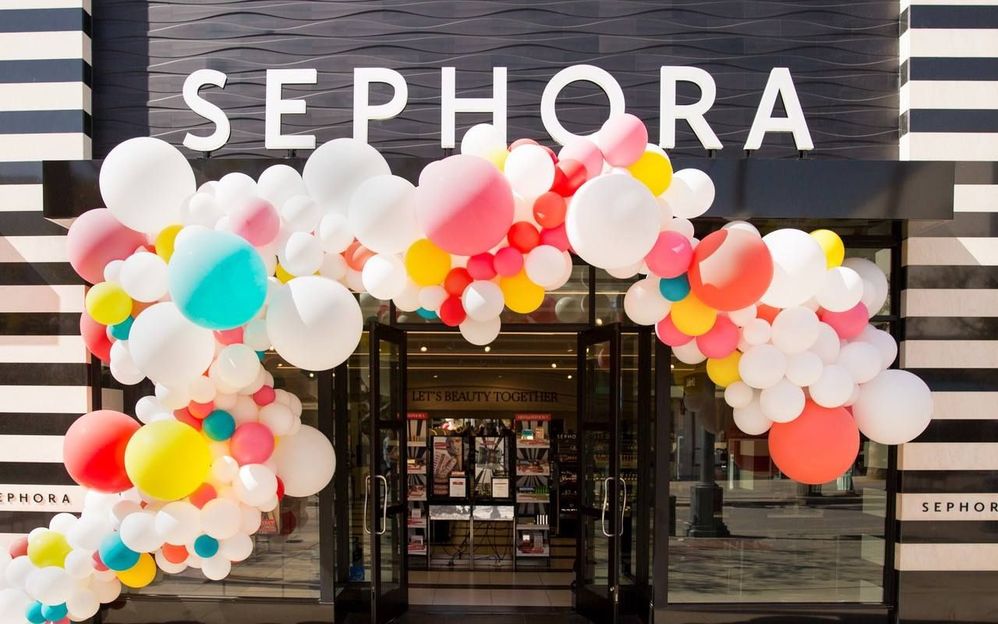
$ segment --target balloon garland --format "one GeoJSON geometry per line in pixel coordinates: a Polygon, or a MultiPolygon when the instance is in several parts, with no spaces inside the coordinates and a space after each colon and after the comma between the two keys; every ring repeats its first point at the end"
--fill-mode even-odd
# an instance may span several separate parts
{"type": "Polygon", "coordinates": [[[313,151],[301,174],[287,165],[270,166],[257,180],[236,172],[197,187],[192,169],[179,150],[155,138],[136,138],[121,143],[105,159],[98,183],[107,208],[89,211],[75,221],[66,239],[70,265],[91,284],[80,326],[85,343],[123,385],[153,380],[156,392],[137,401],[136,417],[105,409],[84,415],[71,426],[65,438],[65,463],[71,477],[87,490],[82,515],[60,514],[0,554],[0,622],[82,621],[126,587],[144,587],[158,574],[197,568],[209,579],[223,579],[234,563],[249,558],[262,513],[274,510],[282,497],[314,495],[331,480],[335,467],[333,448],[320,432],[301,423],[302,402],[276,385],[260,361],[269,348],[298,368],[324,371],[348,359],[360,342],[364,323],[355,292],[394,302],[397,309],[458,328],[467,341],[482,346],[497,338],[504,309],[528,315],[571,277],[573,254],[621,279],[642,275],[624,295],[624,311],[635,324],[654,325],[658,337],[685,364],[702,363],[734,412],[734,422],[746,435],[767,435],[772,459],[785,474],[804,483],[826,483],[850,468],[858,452],[860,433],[884,445],[908,442],[924,430],[932,415],[928,386],[909,372],[888,369],[898,353],[894,338],[868,323],[889,295],[886,277],[873,262],[846,257],[842,241],[834,232],[781,229],[762,236],[749,222],[734,222],[698,241],[690,220],[707,212],[715,197],[710,176],[696,169],[673,170],[667,154],[650,143],[644,123],[627,114],[611,118],[593,138],[574,140],[557,153],[526,138],[508,145],[492,126],[477,125],[462,138],[461,153],[427,165],[415,185],[393,174],[376,149],[353,139],[336,139],[313,151]]]}

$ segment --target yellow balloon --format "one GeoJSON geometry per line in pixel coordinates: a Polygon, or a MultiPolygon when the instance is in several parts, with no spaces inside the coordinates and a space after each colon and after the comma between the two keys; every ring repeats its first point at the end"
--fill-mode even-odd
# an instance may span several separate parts
{"type": "Polygon", "coordinates": [[[37,567],[63,567],[66,555],[70,552],[71,548],[63,534],[50,530],[45,530],[29,540],[27,554],[30,561],[37,567]]]}
{"type": "Polygon", "coordinates": [[[145,425],[135,432],[128,442],[125,453],[126,473],[136,488],[154,498],[167,501],[180,499],[194,492],[204,481],[208,474],[212,459],[207,441],[198,431],[186,424],[175,420],[160,420],[145,425]]]}
{"type": "Polygon", "coordinates": [[[275,277],[282,283],[286,283],[295,277],[295,276],[289,273],[278,263],[276,266],[275,277]]]}
{"type": "Polygon", "coordinates": [[[695,337],[705,334],[714,326],[717,316],[717,311],[700,301],[692,292],[679,302],[673,303],[670,312],[673,323],[678,330],[684,334],[695,337]]]}
{"type": "Polygon", "coordinates": [[[514,276],[501,278],[499,284],[505,298],[505,304],[510,310],[522,314],[528,314],[538,309],[543,302],[545,294],[544,289],[533,282],[528,278],[524,270],[514,276]]]}
{"type": "Polygon", "coordinates": [[[505,148],[499,148],[488,154],[486,159],[493,163],[500,171],[503,171],[506,160],[509,155],[509,151],[505,148]]]}
{"type": "Polygon", "coordinates": [[[114,282],[102,282],[91,287],[87,293],[85,300],[85,306],[87,311],[94,320],[104,325],[114,325],[122,322],[128,318],[132,311],[133,302],[120,285],[114,282]]]}
{"type": "Polygon", "coordinates": [[[405,265],[409,275],[415,283],[421,286],[437,285],[443,282],[451,268],[451,259],[450,254],[440,248],[428,239],[420,239],[411,245],[405,254],[405,265]]]}
{"type": "Polygon", "coordinates": [[[844,260],[845,248],[841,239],[835,232],[825,229],[818,229],[809,234],[816,239],[823,250],[826,258],[827,269],[840,266],[844,260]]]}
{"type": "Polygon", "coordinates": [[[723,388],[741,379],[738,369],[738,365],[742,355],[740,351],[736,350],[724,358],[708,358],[706,366],[706,370],[709,377],[716,385],[723,388]]]}
{"type": "Polygon", "coordinates": [[[123,571],[116,572],[117,577],[121,583],[129,587],[138,589],[147,586],[154,580],[157,568],[153,557],[148,553],[141,553],[138,561],[133,567],[123,571]]]}
{"type": "Polygon", "coordinates": [[[169,262],[174,250],[175,240],[178,234],[185,226],[178,224],[168,226],[161,231],[157,236],[154,243],[156,252],[164,261],[169,262]]]}
{"type": "Polygon", "coordinates": [[[657,151],[648,148],[637,161],[628,167],[633,177],[648,187],[652,194],[657,196],[664,192],[671,183],[673,172],[671,162],[668,157],[657,151]]]}

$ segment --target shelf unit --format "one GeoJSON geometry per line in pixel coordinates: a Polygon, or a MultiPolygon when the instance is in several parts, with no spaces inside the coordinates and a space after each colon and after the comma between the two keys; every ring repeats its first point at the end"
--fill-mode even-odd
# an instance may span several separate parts
{"type": "Polygon", "coordinates": [[[516,494],[515,557],[519,560],[541,560],[550,564],[550,522],[552,481],[551,464],[551,414],[516,414],[515,419],[516,451],[516,494]]]}
{"type": "Polygon", "coordinates": [[[409,412],[407,416],[407,437],[406,444],[408,453],[407,474],[407,504],[408,508],[406,532],[409,556],[426,557],[428,553],[427,495],[429,486],[428,473],[428,464],[429,454],[427,445],[428,412],[409,412]]]}
{"type": "Polygon", "coordinates": [[[579,496],[578,480],[579,466],[577,433],[573,432],[558,434],[555,439],[555,453],[558,478],[556,492],[556,500],[557,516],[555,522],[559,535],[575,534],[577,529],[579,496]]]}

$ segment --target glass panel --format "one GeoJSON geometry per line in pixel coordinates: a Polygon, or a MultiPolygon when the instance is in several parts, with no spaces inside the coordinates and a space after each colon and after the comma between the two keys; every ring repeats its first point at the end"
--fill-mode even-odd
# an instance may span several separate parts
{"type": "Polygon", "coordinates": [[[672,394],[673,446],[670,476],[673,480],[671,491],[676,497],[676,534],[670,537],[669,574],[669,601],[677,603],[704,602],[882,602],[883,582],[887,460],[887,448],[865,441],[853,469],[835,481],[818,486],[804,486],[782,476],[770,460],[766,436],[746,436],[734,426],[730,409],[706,378],[703,364],[693,367],[674,361],[672,394]]]}
{"type": "Polygon", "coordinates": [[[622,408],[619,420],[618,434],[619,464],[619,495],[623,504],[623,525],[617,528],[621,535],[620,544],[620,566],[619,583],[623,585],[634,584],[637,576],[637,555],[638,550],[637,513],[638,479],[639,398],[638,389],[638,348],[640,338],[638,334],[623,334],[621,342],[622,376],[622,408]]]}
{"type": "Polygon", "coordinates": [[[584,538],[585,545],[584,582],[588,591],[603,597],[609,597],[609,554],[608,550],[609,542],[602,532],[599,517],[584,515],[582,528],[585,533],[584,538]]]}
{"type": "MultiPolygon", "coordinates": [[[[347,440],[339,447],[347,452],[346,456],[339,456],[337,470],[349,471],[348,492],[337,492],[337,506],[343,505],[347,507],[347,520],[348,540],[340,539],[336,542],[349,552],[337,556],[337,561],[348,561],[346,570],[338,570],[337,589],[343,589],[346,584],[353,582],[368,582],[372,581],[370,541],[364,527],[364,512],[365,494],[372,496],[374,491],[368,491],[368,480],[371,448],[370,429],[370,406],[368,356],[368,333],[364,332],[361,343],[347,362],[348,410],[347,440]]],[[[368,500],[368,515],[375,506],[368,500]]]]}
{"type": "Polygon", "coordinates": [[[629,279],[616,279],[601,269],[594,269],[596,282],[595,293],[596,324],[600,326],[616,322],[625,323],[631,322],[624,312],[623,299],[630,285],[644,276],[639,275],[629,279]]]}
{"type": "Polygon", "coordinates": [[[386,532],[379,536],[380,593],[384,595],[399,589],[401,580],[401,574],[400,547],[399,543],[402,533],[400,529],[401,516],[396,514],[388,516],[386,532]]]}
{"type": "Polygon", "coordinates": [[[583,428],[583,439],[580,444],[588,482],[582,485],[582,504],[587,507],[601,509],[603,502],[604,482],[610,475],[610,437],[609,433],[610,403],[609,397],[611,378],[609,367],[610,347],[608,342],[587,347],[586,358],[585,393],[586,423],[583,428]]]}

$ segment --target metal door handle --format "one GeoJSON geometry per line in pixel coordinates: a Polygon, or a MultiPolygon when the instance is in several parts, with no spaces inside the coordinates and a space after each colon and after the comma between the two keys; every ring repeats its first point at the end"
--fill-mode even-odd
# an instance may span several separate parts
{"type": "Polygon", "coordinates": [[[604,481],[604,488],[602,508],[601,519],[601,531],[605,537],[614,537],[607,531],[605,522],[606,520],[606,513],[608,505],[608,491],[609,485],[613,478],[614,477],[607,477],[604,481]]]}
{"type": "Polygon", "coordinates": [[[363,510],[363,528],[365,533],[369,535],[371,534],[370,528],[368,526],[368,508],[371,477],[369,473],[365,478],[365,492],[363,510]]]}
{"type": "Polygon", "coordinates": [[[624,519],[627,502],[627,487],[626,482],[623,477],[618,477],[623,487],[623,502],[621,507],[620,526],[618,536],[622,537],[624,529],[624,519]]]}
{"type": "Polygon", "coordinates": [[[375,475],[375,477],[381,480],[384,484],[385,491],[383,501],[382,529],[378,533],[378,535],[384,535],[387,530],[387,513],[389,493],[389,485],[386,477],[382,475],[375,475]]]}

